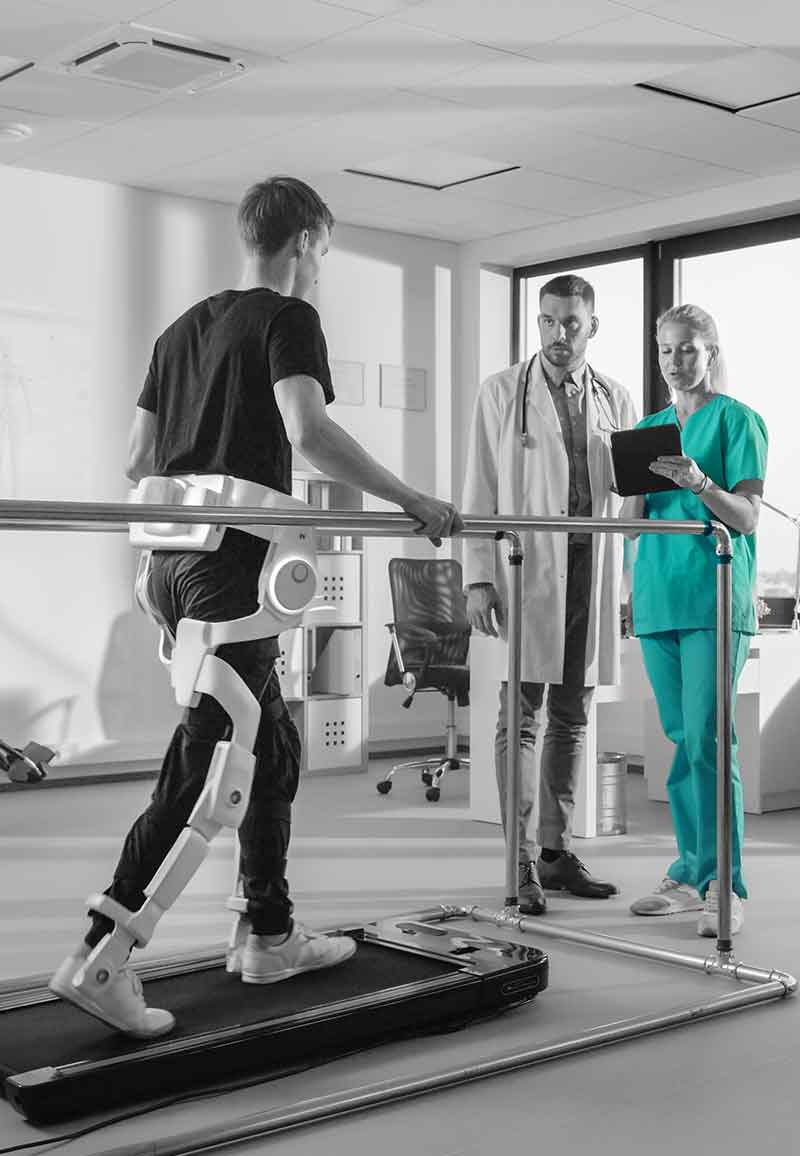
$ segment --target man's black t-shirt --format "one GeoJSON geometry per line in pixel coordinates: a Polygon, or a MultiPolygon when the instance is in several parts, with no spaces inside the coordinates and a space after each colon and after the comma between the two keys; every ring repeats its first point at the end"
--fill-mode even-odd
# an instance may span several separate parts
{"type": "Polygon", "coordinates": [[[272,390],[275,382],[298,373],[315,378],[322,387],[327,405],[334,400],[325,340],[317,312],[309,303],[262,288],[242,291],[228,290],[199,302],[178,319],[158,338],[138,406],[156,414],[155,473],[162,476],[186,473],[228,474],[291,494],[291,446],[272,390]]]}

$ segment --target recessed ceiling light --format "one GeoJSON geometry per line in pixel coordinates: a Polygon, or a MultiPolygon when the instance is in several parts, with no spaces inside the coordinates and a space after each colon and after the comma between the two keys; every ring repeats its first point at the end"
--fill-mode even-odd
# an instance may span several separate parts
{"type": "Polygon", "coordinates": [[[0,122],[0,142],[17,142],[29,138],[32,134],[32,129],[27,125],[20,123],[0,122]]]}

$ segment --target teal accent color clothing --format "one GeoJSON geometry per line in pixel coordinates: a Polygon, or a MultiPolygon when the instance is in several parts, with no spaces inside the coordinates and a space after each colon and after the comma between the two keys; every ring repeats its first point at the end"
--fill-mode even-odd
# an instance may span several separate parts
{"type": "MultiPolygon", "coordinates": [[[[652,535],[644,533],[639,538],[633,581],[633,630],[639,636],[677,630],[716,629],[716,547],[714,538],[684,535],[652,535]]],[[[768,440],[764,421],[755,411],[730,397],[718,394],[687,419],[681,432],[682,450],[720,487],[731,492],[740,481],[765,478],[768,440]]],[[[756,535],[733,535],[733,630],[755,635],[757,628],[753,594],[756,571],[756,535]]],[[[700,498],[684,488],[646,495],[643,517],[652,519],[709,521],[713,516],[700,498]]],[[[673,405],[644,418],[636,428],[678,423],[673,405]]]]}
{"type": "MultiPolygon", "coordinates": [[[[716,768],[716,631],[702,629],[666,632],[642,637],[641,644],[644,663],[655,694],[663,731],[677,746],[667,782],[667,788],[679,856],[668,868],[668,875],[677,882],[692,885],[704,895],[709,883],[717,875],[716,768]]],[[[737,740],[734,726],[732,740],[733,829],[732,836],[732,887],[741,898],[748,898],[742,875],[743,808],[742,787],[737,760],[737,740]]],[[[732,639],[731,663],[734,689],[748,654],[751,639],[746,633],[734,632],[732,639]]]]}

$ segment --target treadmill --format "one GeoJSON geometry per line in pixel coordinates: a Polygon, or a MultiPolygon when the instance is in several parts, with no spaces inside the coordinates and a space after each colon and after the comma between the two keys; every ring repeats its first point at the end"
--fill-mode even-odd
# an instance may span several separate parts
{"type": "Polygon", "coordinates": [[[442,907],[335,932],[358,940],[356,955],[332,969],[302,974],[274,985],[247,985],[225,971],[224,955],[210,953],[136,966],[149,1005],[170,1008],[178,1022],[171,1035],[147,1042],[127,1037],[51,994],[43,978],[24,989],[0,990],[0,1073],[4,1098],[33,1123],[50,1123],[148,1100],[186,1096],[233,1085],[266,1080],[381,1043],[463,1026],[527,1002],[548,986],[548,957],[539,949],[442,925],[451,909],[442,907]]]}

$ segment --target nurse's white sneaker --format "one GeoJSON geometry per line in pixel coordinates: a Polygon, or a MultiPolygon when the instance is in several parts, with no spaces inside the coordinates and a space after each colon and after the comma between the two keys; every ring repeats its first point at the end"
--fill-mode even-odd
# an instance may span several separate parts
{"type": "MultiPolygon", "coordinates": [[[[698,935],[702,937],[718,937],[719,931],[719,889],[717,880],[712,880],[706,893],[703,911],[698,921],[697,930],[698,935]]],[[[744,920],[742,899],[732,891],[731,896],[731,936],[741,932],[744,920]]]]}
{"type": "Polygon", "coordinates": [[[702,910],[704,906],[703,900],[698,891],[690,885],[679,883],[667,876],[655,887],[651,893],[635,901],[630,905],[630,910],[634,915],[651,916],[665,916],[690,911],[702,910]]]}
{"type": "Polygon", "coordinates": [[[295,923],[283,943],[269,942],[275,938],[252,934],[248,935],[241,956],[241,978],[244,983],[257,984],[275,983],[303,972],[331,967],[343,962],[356,953],[357,942],[348,936],[323,935],[295,923]]]}

